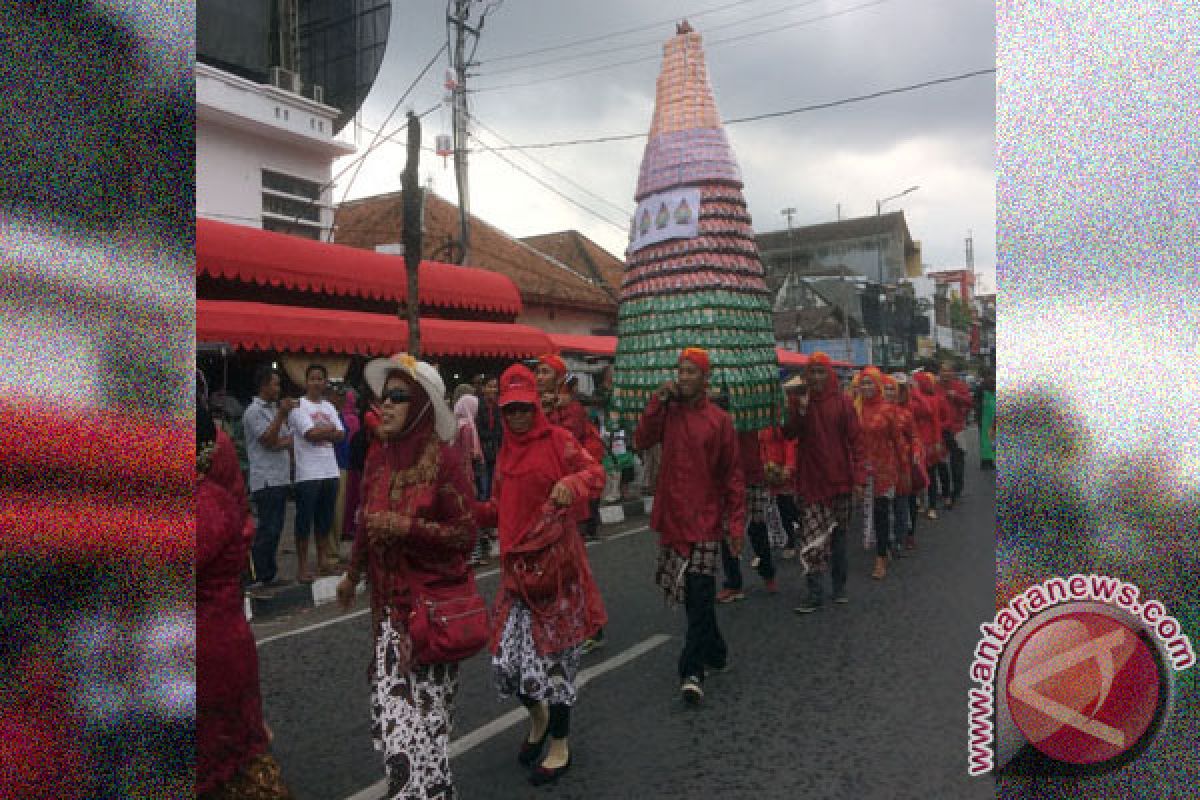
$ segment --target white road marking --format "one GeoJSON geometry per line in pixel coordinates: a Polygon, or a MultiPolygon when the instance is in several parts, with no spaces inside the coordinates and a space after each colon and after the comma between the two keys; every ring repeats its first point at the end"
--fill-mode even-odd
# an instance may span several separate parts
{"type": "MultiPolygon", "coordinates": [[[[257,648],[267,643],[292,637],[327,627],[342,622],[357,618],[367,613],[369,608],[351,613],[342,615],[333,619],[266,637],[256,642],[257,648]]],[[[597,541],[587,543],[587,547],[598,544],[619,539],[648,530],[648,526],[641,526],[636,528],[609,536],[597,541]]],[[[499,574],[499,567],[476,573],[477,580],[499,574]]]]}
{"type": "MultiPolygon", "coordinates": [[[[517,708],[451,742],[448,749],[450,758],[456,758],[526,719],[528,715],[523,708],[517,708]]],[[[670,640],[670,636],[663,634],[656,634],[607,660],[582,671],[577,678],[577,687],[581,688],[593,679],[622,666],[670,640]]],[[[345,800],[380,800],[385,797],[387,783],[385,779],[350,796],[345,800]]]]}

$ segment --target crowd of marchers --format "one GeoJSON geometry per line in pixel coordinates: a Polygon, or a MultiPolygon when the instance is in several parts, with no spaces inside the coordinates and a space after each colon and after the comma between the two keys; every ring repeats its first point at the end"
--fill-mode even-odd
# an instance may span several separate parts
{"type": "MultiPolygon", "coordinates": [[[[269,581],[281,520],[260,456],[292,447],[296,463],[297,545],[304,549],[301,527],[316,532],[318,569],[334,566],[327,544],[340,485],[354,547],[336,591],[343,609],[352,607],[361,581],[369,586],[371,639],[368,701],[375,747],[382,752],[388,799],[456,797],[448,751],[461,662],[485,648],[490,654],[492,682],[500,697],[515,697],[528,712],[528,724],[515,756],[534,785],[558,782],[571,766],[570,726],[582,656],[602,642],[607,613],[589,566],[583,538],[593,535],[606,478],[598,433],[569,389],[566,365],[555,355],[542,356],[534,369],[516,363],[475,394],[469,386],[449,397],[434,366],[402,354],[368,362],[363,375],[373,401],[349,427],[324,398],[324,369],[310,367],[306,399],[289,403],[278,401],[278,376],[266,369],[244,423],[251,463],[247,494],[232,440],[216,426],[198,391],[197,472],[198,628],[197,787],[200,797],[289,797],[262,716],[254,641],[241,611],[238,572],[252,541],[260,579],[269,581]],[[493,533],[498,547],[501,581],[490,604],[479,595],[472,567],[481,556],[481,531],[493,533]],[[354,452],[350,485],[341,484],[335,447],[346,441],[354,452]],[[250,496],[258,507],[257,527],[249,513],[250,496]],[[271,552],[259,545],[265,526],[271,552]]],[[[702,348],[683,349],[674,377],[656,390],[636,426],[634,446],[654,463],[651,528],[658,536],[655,582],[686,614],[686,635],[677,666],[683,703],[702,705],[706,673],[728,669],[731,655],[718,627],[716,604],[743,601],[742,549],[747,538],[767,592],[777,592],[776,558],[798,559],[806,577],[796,613],[821,610],[828,573],[833,603],[847,604],[847,538],[861,530],[865,545],[875,549],[874,579],[884,580],[890,562],[916,550],[916,521],[953,510],[962,493],[964,451],[959,441],[974,401],[949,363],[938,374],[887,374],[868,366],[843,389],[827,356],[814,353],[805,372],[785,383],[786,409],[777,428],[739,433],[723,397],[710,390],[711,358],[702,348]]]]}

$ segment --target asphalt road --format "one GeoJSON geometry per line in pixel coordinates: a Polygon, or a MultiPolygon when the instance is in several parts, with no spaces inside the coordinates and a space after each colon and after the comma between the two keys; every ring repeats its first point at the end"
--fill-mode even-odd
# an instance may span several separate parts
{"type": "MultiPolygon", "coordinates": [[[[849,604],[801,617],[792,612],[804,582],[797,562],[781,562],[779,594],[771,596],[746,564],[747,600],[718,608],[719,622],[730,649],[732,670],[709,678],[702,708],[686,708],[680,699],[675,666],[686,625],[682,609],[667,609],[652,580],[656,542],[644,519],[605,529],[588,551],[610,615],[606,646],[583,658],[585,681],[572,720],[572,767],[555,788],[533,789],[514,757],[526,730],[516,701],[500,702],[491,686],[486,652],[464,664],[452,746],[452,767],[463,798],[522,798],[542,795],[569,798],[952,798],[993,797],[994,779],[967,777],[966,734],[968,667],[980,624],[994,615],[994,474],[979,472],[972,442],[967,455],[967,491],[958,508],[935,522],[920,520],[917,553],[894,564],[884,582],[869,579],[873,554],[862,550],[860,534],[850,539],[849,604]]],[[[370,743],[366,672],[371,650],[367,615],[349,616],[326,607],[256,626],[265,710],[286,779],[299,799],[340,800],[381,797],[382,761],[370,743]]],[[[496,577],[486,569],[479,584],[487,597],[495,591],[496,577]]]]}

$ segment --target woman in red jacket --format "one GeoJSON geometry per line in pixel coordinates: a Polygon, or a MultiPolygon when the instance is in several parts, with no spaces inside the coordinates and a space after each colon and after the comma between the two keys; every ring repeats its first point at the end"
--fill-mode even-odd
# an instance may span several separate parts
{"type": "Polygon", "coordinates": [[[919,371],[913,376],[920,391],[920,398],[929,412],[921,431],[921,436],[927,447],[927,466],[929,481],[927,517],[932,521],[938,518],[936,508],[939,495],[938,485],[940,481],[945,496],[949,497],[951,491],[949,466],[946,462],[947,453],[944,441],[945,433],[951,429],[952,412],[944,396],[937,391],[936,383],[932,374],[924,371],[919,371]],[[932,449],[927,445],[931,436],[934,440],[932,449]]]}
{"type": "Polygon", "coordinates": [[[584,544],[575,527],[576,517],[570,510],[577,501],[600,496],[605,484],[604,470],[567,430],[549,423],[541,409],[534,374],[523,365],[513,365],[500,378],[500,404],[504,427],[503,442],[497,458],[492,501],[480,509],[480,516],[498,528],[501,560],[501,581],[495,604],[492,644],[494,681],[502,697],[516,695],[530,715],[530,727],[517,759],[528,767],[537,762],[548,739],[545,757],[530,777],[534,785],[554,782],[570,767],[571,757],[568,741],[571,707],[577,698],[575,681],[585,640],[606,622],[606,614],[588,565],[584,544]],[[562,555],[557,590],[549,597],[529,597],[517,569],[523,562],[520,554],[537,550],[552,546],[562,555]]]}
{"type": "Polygon", "coordinates": [[[370,666],[372,731],[376,749],[384,752],[388,800],[455,796],[448,749],[460,664],[418,662],[409,630],[416,594],[425,584],[466,585],[470,574],[467,559],[478,533],[472,513],[475,493],[457,450],[450,443],[457,433],[457,421],[444,400],[445,388],[434,367],[404,353],[371,361],[365,369],[365,378],[375,396],[381,398],[377,444],[369,450],[364,471],[359,515],[351,564],[336,590],[343,609],[353,606],[356,587],[365,572],[370,586],[374,656],[370,666]]]}
{"type": "Polygon", "coordinates": [[[206,408],[197,408],[196,442],[197,478],[195,493],[196,525],[196,790],[198,798],[230,798],[237,797],[290,798],[282,782],[278,766],[267,751],[269,738],[263,719],[256,646],[244,613],[240,578],[255,531],[233,441],[216,429],[206,408]]]}
{"type": "Polygon", "coordinates": [[[859,386],[860,417],[863,433],[866,462],[873,479],[872,517],[876,547],[876,558],[872,577],[878,580],[886,576],[891,531],[890,518],[891,506],[896,490],[898,469],[896,453],[899,435],[895,411],[883,398],[883,375],[875,367],[869,367],[863,371],[859,386]]]}
{"type": "Polygon", "coordinates": [[[892,508],[893,527],[892,554],[893,558],[900,558],[904,550],[915,550],[915,504],[914,467],[919,461],[923,449],[917,433],[915,419],[907,394],[907,377],[903,372],[883,377],[885,400],[892,405],[896,415],[898,437],[896,454],[897,464],[897,486],[892,508]]]}

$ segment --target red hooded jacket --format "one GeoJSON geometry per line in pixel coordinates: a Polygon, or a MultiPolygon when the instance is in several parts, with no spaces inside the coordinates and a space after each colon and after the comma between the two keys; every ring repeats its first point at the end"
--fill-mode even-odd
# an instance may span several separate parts
{"type": "Polygon", "coordinates": [[[973,402],[969,388],[961,380],[953,379],[947,384],[937,380],[937,393],[943,397],[950,412],[947,427],[952,434],[957,434],[965,430],[967,413],[973,407],[973,402]]]}
{"type": "Polygon", "coordinates": [[[665,403],[655,394],[643,413],[633,439],[636,450],[647,450],[658,444],[663,446],[650,527],[659,532],[661,543],[687,557],[693,543],[721,540],[726,518],[732,536],[739,539],[744,535],[746,515],[743,473],[738,439],[730,415],[701,395],[695,403],[673,402],[665,403]]]}
{"type": "Polygon", "coordinates": [[[831,366],[824,365],[827,377],[823,391],[811,393],[807,412],[802,416],[791,413],[784,431],[787,436],[796,439],[796,493],[807,503],[827,503],[837,496],[847,494],[866,483],[865,453],[862,428],[852,402],[841,392],[836,374],[831,366]]]}
{"type": "Polygon", "coordinates": [[[771,427],[759,432],[760,453],[764,467],[769,464],[777,465],[785,471],[785,483],[776,485],[768,484],[773,495],[790,494],[794,491],[795,455],[795,445],[787,440],[781,427],[771,427]]]}

